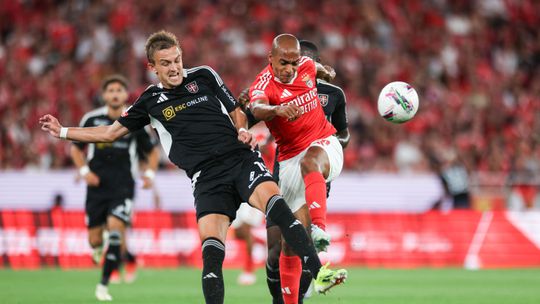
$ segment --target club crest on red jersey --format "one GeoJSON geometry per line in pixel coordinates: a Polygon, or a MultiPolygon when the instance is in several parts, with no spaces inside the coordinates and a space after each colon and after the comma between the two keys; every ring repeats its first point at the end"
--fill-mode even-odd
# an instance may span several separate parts
{"type": "Polygon", "coordinates": [[[190,93],[194,94],[198,92],[199,90],[198,86],[196,82],[197,81],[193,81],[185,85],[185,87],[190,93]]]}
{"type": "Polygon", "coordinates": [[[302,77],[302,81],[304,81],[309,88],[312,88],[313,86],[313,82],[309,76],[308,74],[303,74],[302,77]]]}
{"type": "Polygon", "coordinates": [[[327,106],[329,97],[327,94],[318,94],[318,97],[322,106],[325,107],[327,106]]]}

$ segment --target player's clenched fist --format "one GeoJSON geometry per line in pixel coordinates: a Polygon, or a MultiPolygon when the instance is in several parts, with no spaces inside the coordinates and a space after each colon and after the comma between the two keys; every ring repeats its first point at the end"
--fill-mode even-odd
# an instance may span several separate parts
{"type": "Polygon", "coordinates": [[[60,131],[62,127],[57,119],[53,116],[49,114],[46,114],[39,119],[39,124],[41,125],[41,129],[44,131],[48,132],[53,136],[58,138],[60,135],[60,131]]]}
{"type": "Polygon", "coordinates": [[[250,132],[243,128],[240,128],[238,131],[238,139],[242,142],[251,146],[252,149],[256,147],[257,143],[255,138],[250,132]]]}
{"type": "Polygon", "coordinates": [[[300,117],[302,114],[301,108],[293,104],[289,104],[289,105],[280,106],[276,108],[276,115],[282,117],[283,117],[290,121],[293,121],[300,117]]]}

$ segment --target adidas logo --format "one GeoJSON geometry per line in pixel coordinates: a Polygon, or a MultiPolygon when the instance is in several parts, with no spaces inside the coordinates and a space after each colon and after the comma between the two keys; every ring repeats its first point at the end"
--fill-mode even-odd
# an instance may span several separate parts
{"type": "Polygon", "coordinates": [[[217,278],[219,277],[212,272],[209,273],[202,278],[205,279],[217,278]]]}
{"type": "Polygon", "coordinates": [[[280,98],[283,99],[289,97],[293,96],[291,95],[293,94],[286,89],[284,89],[282,93],[280,98]]]}
{"type": "Polygon", "coordinates": [[[168,100],[168,97],[163,93],[161,93],[159,98],[157,102],[158,104],[168,100]]]}
{"type": "Polygon", "coordinates": [[[322,208],[321,207],[321,205],[314,201],[315,202],[312,202],[309,206],[310,211],[312,209],[322,208]]]}
{"type": "Polygon", "coordinates": [[[301,222],[297,219],[288,227],[290,228],[294,227],[296,225],[301,225],[301,222]]]}
{"type": "Polygon", "coordinates": [[[284,287],[281,289],[283,294],[291,294],[290,288],[288,287],[284,287]]]}

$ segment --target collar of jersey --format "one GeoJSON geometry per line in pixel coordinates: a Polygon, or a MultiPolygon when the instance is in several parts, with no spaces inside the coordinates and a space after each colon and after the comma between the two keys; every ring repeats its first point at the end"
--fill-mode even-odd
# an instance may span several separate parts
{"type": "Polygon", "coordinates": [[[296,71],[294,76],[291,78],[290,82],[286,83],[282,83],[279,79],[279,78],[274,75],[273,69],[271,65],[269,65],[269,70],[271,74],[276,82],[289,85],[293,84],[293,83],[296,78],[298,74],[298,71],[296,71]]]}
{"type": "MultiPolygon", "coordinates": [[[[187,78],[187,73],[185,69],[183,67],[182,72],[182,74],[184,79],[187,78]]],[[[160,81],[157,85],[158,88],[163,89],[164,89],[163,85],[160,81]]]]}

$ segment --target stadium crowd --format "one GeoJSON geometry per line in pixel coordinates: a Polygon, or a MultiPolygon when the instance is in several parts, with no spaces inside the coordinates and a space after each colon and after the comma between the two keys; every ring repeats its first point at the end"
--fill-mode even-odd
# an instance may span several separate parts
{"type": "Polygon", "coordinates": [[[287,32],[318,43],[322,51],[322,61],[337,69],[335,83],[345,89],[348,101],[348,114],[352,140],[345,152],[346,169],[366,171],[433,170],[434,166],[456,157],[470,170],[509,171],[513,168],[538,169],[540,133],[540,2],[531,0],[455,0],[321,1],[236,1],[232,0],[216,1],[109,1],[7,1],[0,1],[0,169],[42,169],[70,167],[69,144],[50,139],[37,125],[38,117],[46,112],[56,115],[67,125],[76,125],[84,113],[102,104],[98,98],[101,79],[112,73],[123,73],[131,81],[132,99],[145,89],[145,83],[157,81],[146,68],[144,42],[149,33],[164,28],[177,34],[185,53],[184,62],[190,66],[209,65],[218,71],[233,92],[237,94],[251,83],[259,70],[267,64],[267,50],[276,33],[287,32]],[[380,118],[376,108],[377,94],[386,83],[395,80],[410,82],[420,95],[420,110],[413,120],[403,125],[393,125],[380,118]]]}

